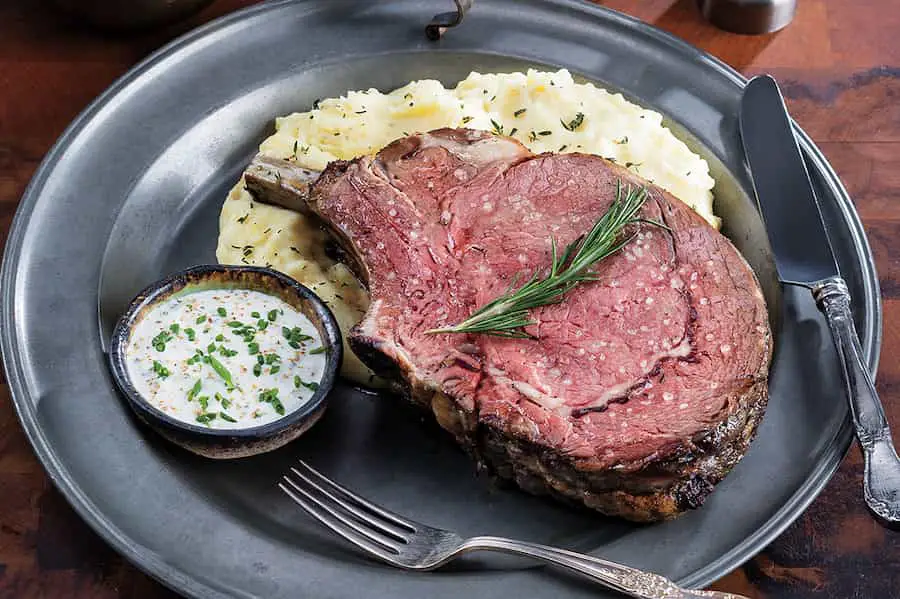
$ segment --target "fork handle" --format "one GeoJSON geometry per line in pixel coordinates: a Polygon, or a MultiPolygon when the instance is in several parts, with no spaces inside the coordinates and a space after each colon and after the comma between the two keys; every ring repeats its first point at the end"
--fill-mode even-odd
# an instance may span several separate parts
{"type": "Polygon", "coordinates": [[[468,539],[460,549],[460,553],[482,550],[498,552],[533,558],[548,564],[559,566],[583,576],[604,586],[638,599],[748,599],[742,596],[714,591],[697,591],[682,589],[663,576],[639,570],[592,556],[532,543],[517,541],[499,537],[482,536],[468,539]]]}

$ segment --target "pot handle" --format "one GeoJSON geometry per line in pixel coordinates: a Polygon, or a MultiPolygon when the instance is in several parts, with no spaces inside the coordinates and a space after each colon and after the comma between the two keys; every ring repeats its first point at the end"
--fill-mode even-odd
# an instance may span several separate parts
{"type": "Polygon", "coordinates": [[[432,20],[426,27],[425,32],[428,39],[435,41],[439,40],[443,36],[447,29],[459,25],[462,21],[465,15],[472,7],[474,0],[454,0],[456,7],[456,12],[441,13],[434,16],[432,20]]]}

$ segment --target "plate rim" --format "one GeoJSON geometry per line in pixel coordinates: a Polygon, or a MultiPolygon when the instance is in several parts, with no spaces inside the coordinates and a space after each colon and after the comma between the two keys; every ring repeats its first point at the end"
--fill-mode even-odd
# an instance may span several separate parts
{"type": "MultiPolygon", "coordinates": [[[[18,263],[29,220],[48,176],[70,144],[90,123],[94,116],[127,87],[172,54],[239,21],[295,4],[295,0],[276,0],[243,8],[212,20],[177,37],[153,52],[129,69],[84,108],[66,128],[44,157],[22,194],[9,230],[0,267],[0,352],[14,410],[28,440],[49,478],[83,521],[118,553],[145,573],[176,592],[192,597],[230,599],[235,593],[225,594],[159,558],[126,535],[85,495],[80,486],[61,464],[38,423],[32,402],[22,399],[28,395],[19,349],[14,300],[17,273],[13,267],[18,263]]],[[[704,587],[745,563],[792,524],[818,496],[840,466],[853,438],[853,429],[849,417],[836,433],[817,466],[789,500],[753,534],[715,560],[676,582],[687,587],[704,587]]],[[[828,161],[806,132],[792,121],[801,149],[835,194],[839,209],[848,227],[852,241],[864,259],[862,304],[871,326],[861,341],[872,377],[876,375],[883,334],[882,298],[873,254],[858,213],[847,191],[828,161]]],[[[549,0],[554,4],[595,14],[690,54],[742,89],[749,80],[722,60],[678,37],[637,18],[602,6],[578,0],[549,0]]]]}

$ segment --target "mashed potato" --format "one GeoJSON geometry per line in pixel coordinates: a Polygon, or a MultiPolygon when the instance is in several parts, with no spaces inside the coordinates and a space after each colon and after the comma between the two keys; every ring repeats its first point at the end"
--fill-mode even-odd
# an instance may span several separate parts
{"type": "MultiPolygon", "coordinates": [[[[297,164],[311,169],[322,170],[330,161],[374,153],[398,137],[443,127],[465,127],[488,130],[515,137],[534,152],[579,152],[596,154],[618,162],[687,203],[715,227],[720,221],[712,212],[712,180],[707,163],[661,125],[661,115],[626,101],[620,94],[611,94],[591,84],[576,84],[566,70],[551,73],[530,70],[526,73],[472,74],[451,90],[432,80],[417,81],[384,95],[373,88],[318,102],[313,110],[276,119],[276,133],[261,143],[260,152],[278,158],[295,157],[297,164]]],[[[220,263],[268,265],[312,288],[332,308],[345,334],[363,316],[369,297],[347,268],[324,254],[325,235],[300,214],[255,202],[240,181],[227,196],[221,213],[217,257],[220,263]]],[[[345,355],[343,374],[361,383],[371,383],[371,372],[348,350],[345,355]]]]}

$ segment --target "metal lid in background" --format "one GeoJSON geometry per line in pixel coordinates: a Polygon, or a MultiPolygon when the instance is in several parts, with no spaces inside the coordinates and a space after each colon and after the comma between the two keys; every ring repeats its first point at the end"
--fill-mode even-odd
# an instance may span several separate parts
{"type": "Polygon", "coordinates": [[[704,17],[714,25],[727,31],[743,34],[761,34],[773,32],[781,29],[790,23],[794,16],[796,9],[797,0],[697,0],[698,5],[704,17]]]}

